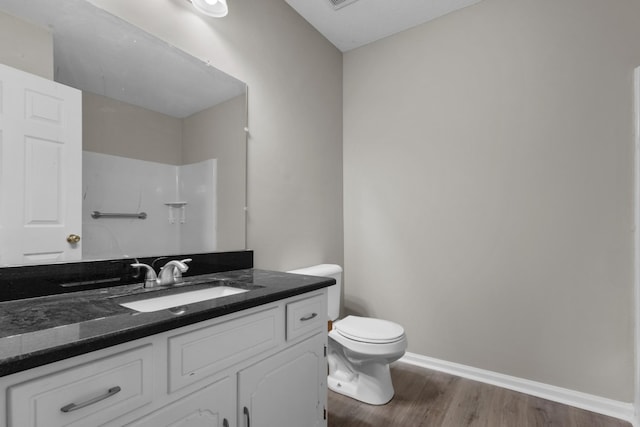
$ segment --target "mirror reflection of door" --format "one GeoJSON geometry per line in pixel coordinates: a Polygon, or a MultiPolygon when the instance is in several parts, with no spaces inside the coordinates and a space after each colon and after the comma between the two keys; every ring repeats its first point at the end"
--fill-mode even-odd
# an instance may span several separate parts
{"type": "Polygon", "coordinates": [[[0,64],[0,141],[2,164],[0,168],[0,221],[1,227],[0,264],[29,264],[79,260],[81,256],[81,174],[82,116],[80,91],[52,81],[0,64]]]}

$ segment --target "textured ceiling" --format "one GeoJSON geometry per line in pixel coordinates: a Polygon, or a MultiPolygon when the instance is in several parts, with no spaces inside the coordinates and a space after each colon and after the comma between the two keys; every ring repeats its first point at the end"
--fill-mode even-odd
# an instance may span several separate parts
{"type": "Polygon", "coordinates": [[[54,80],[78,89],[105,96],[175,117],[182,118],[244,93],[245,84],[114,16],[84,0],[0,0],[0,11],[49,29],[53,33],[54,47],[54,80]]]}
{"type": "Polygon", "coordinates": [[[426,22],[462,8],[479,2],[480,0],[345,0],[336,10],[332,3],[338,3],[343,0],[284,0],[292,7],[341,51],[345,52],[426,22]]]}

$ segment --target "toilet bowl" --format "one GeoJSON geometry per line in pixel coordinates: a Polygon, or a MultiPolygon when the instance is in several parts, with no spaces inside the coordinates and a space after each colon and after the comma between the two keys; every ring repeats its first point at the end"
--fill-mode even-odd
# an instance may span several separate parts
{"type": "Polygon", "coordinates": [[[403,356],[407,346],[407,338],[401,325],[385,320],[351,315],[337,321],[339,311],[342,267],[331,264],[323,264],[288,272],[314,276],[333,277],[336,281],[336,285],[329,287],[329,299],[328,303],[329,319],[334,321],[333,326],[328,335],[328,361],[329,367],[328,386],[331,390],[369,404],[380,405],[387,403],[393,398],[394,392],[389,369],[389,364],[403,356]]]}

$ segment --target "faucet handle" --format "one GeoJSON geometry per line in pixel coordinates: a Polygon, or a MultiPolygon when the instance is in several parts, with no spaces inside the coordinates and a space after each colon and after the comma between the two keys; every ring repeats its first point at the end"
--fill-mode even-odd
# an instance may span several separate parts
{"type": "Polygon", "coordinates": [[[162,267],[158,276],[158,283],[161,285],[166,285],[175,284],[181,282],[182,277],[182,273],[187,271],[189,267],[188,267],[186,263],[191,261],[191,259],[185,259],[183,260],[170,260],[162,267]]]}
{"type": "Polygon", "coordinates": [[[154,287],[157,283],[157,276],[155,270],[150,266],[146,264],[140,263],[134,263],[129,266],[136,268],[146,268],[146,271],[144,287],[147,288],[154,287]]]}
{"type": "Polygon", "coordinates": [[[161,268],[161,272],[165,270],[170,268],[183,272],[188,270],[188,265],[187,267],[186,263],[191,261],[191,259],[186,259],[182,260],[172,260],[168,262],[161,268]]]}
{"type": "Polygon", "coordinates": [[[178,261],[177,266],[173,271],[174,283],[178,283],[181,282],[182,277],[182,273],[186,272],[189,267],[185,264],[192,261],[192,258],[187,258],[189,259],[185,259],[178,261]]]}

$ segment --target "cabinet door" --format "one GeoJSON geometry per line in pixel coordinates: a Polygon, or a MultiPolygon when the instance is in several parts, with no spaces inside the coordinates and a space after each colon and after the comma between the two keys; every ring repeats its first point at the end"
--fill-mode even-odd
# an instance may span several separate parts
{"type": "Polygon", "coordinates": [[[326,334],[320,333],[313,337],[239,372],[238,377],[238,420],[238,427],[269,427],[280,426],[303,427],[326,426],[324,411],[326,404],[326,372],[325,354],[326,334]]]}
{"type": "Polygon", "coordinates": [[[131,427],[230,427],[236,425],[235,418],[235,394],[236,386],[234,377],[226,377],[214,383],[171,404],[139,420],[128,425],[131,427]]]}
{"type": "Polygon", "coordinates": [[[77,260],[81,259],[81,244],[68,236],[81,234],[81,190],[82,164],[81,157],[82,129],[81,92],[61,84],[0,64],[0,242],[0,264],[25,264],[77,260]]]}

